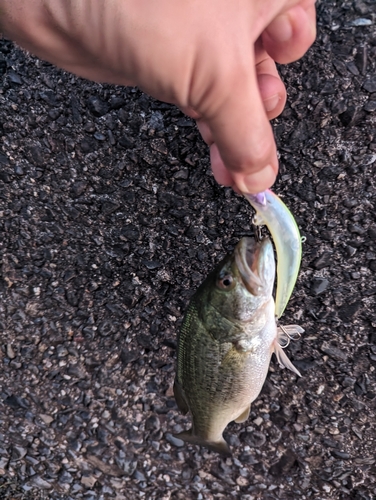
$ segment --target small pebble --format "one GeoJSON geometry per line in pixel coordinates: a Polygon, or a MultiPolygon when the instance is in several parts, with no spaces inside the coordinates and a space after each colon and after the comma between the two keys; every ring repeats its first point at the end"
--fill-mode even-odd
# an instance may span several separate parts
{"type": "Polygon", "coordinates": [[[179,447],[183,447],[185,443],[184,442],[184,441],[176,437],[169,433],[166,433],[165,437],[168,442],[174,446],[179,447]]]}
{"type": "Polygon", "coordinates": [[[324,292],[328,288],[329,284],[329,280],[328,280],[324,278],[314,278],[311,282],[311,290],[314,295],[319,295],[324,292]]]}
{"type": "Polygon", "coordinates": [[[16,355],[14,351],[11,344],[7,344],[6,349],[7,356],[9,359],[13,359],[17,356],[16,355]]]}

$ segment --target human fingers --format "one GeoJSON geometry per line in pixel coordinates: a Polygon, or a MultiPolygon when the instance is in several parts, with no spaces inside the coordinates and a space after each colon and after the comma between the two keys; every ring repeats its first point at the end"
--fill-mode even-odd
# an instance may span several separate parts
{"type": "Polygon", "coordinates": [[[302,57],[315,40],[316,34],[316,14],[314,2],[308,2],[308,5],[303,6],[300,4],[293,7],[277,16],[266,28],[261,36],[264,48],[271,57],[273,59],[279,63],[284,64],[292,62],[302,57]]]}
{"type": "MultiPolygon", "coordinates": [[[[279,78],[269,74],[260,74],[258,78],[260,92],[268,118],[271,119],[279,115],[283,110],[286,100],[286,92],[283,84],[279,78]],[[268,111],[269,106],[273,107],[268,111]]],[[[219,153],[217,145],[215,143],[209,127],[203,120],[197,120],[198,127],[203,138],[210,148],[210,154],[211,166],[214,177],[219,184],[233,187],[235,191],[240,192],[236,187],[234,175],[226,167],[219,153]]],[[[269,187],[274,181],[274,171],[273,169],[269,181],[268,178],[271,173],[264,172],[261,178],[261,183],[260,189],[256,183],[260,176],[257,175],[252,181],[255,192],[261,192],[264,188],[263,183],[270,183],[269,187]]]]}
{"type": "MultiPolygon", "coordinates": [[[[256,67],[258,86],[260,96],[264,106],[265,112],[269,120],[274,118],[282,112],[286,101],[286,92],[285,87],[279,76],[275,63],[268,55],[263,48],[261,43],[257,42],[255,51],[257,63],[256,67]]],[[[210,148],[211,165],[214,177],[219,184],[232,187],[239,192],[236,186],[237,175],[234,176],[226,167],[219,152],[217,144],[215,142],[209,126],[205,120],[199,119],[198,115],[193,112],[189,114],[197,120],[198,127],[203,138],[210,148]]],[[[263,172],[262,176],[256,175],[252,181],[252,185],[255,191],[263,190],[265,182],[270,185],[274,182],[275,172],[273,168],[270,172],[263,172]],[[260,188],[258,184],[260,178],[261,182],[260,188]]]]}
{"type": "Polygon", "coordinates": [[[213,116],[203,117],[199,122],[199,128],[206,142],[210,144],[211,163],[214,176],[219,183],[236,187],[242,192],[256,193],[270,187],[274,182],[278,169],[278,163],[275,144],[272,130],[260,96],[257,80],[255,84],[249,86],[243,82],[235,88],[231,86],[231,94],[213,116]]]}
{"type": "MultiPolygon", "coordinates": [[[[283,63],[290,62],[302,56],[313,42],[315,37],[315,9],[313,0],[304,0],[278,16],[261,35],[260,39],[255,45],[256,57],[260,58],[257,65],[258,85],[261,97],[267,115],[269,119],[273,118],[281,112],[285,104],[286,94],[284,87],[278,75],[273,59],[283,63]],[[279,86],[278,90],[274,95],[273,90],[279,86]]],[[[273,183],[275,176],[277,163],[272,162],[265,167],[257,170],[257,161],[253,161],[253,172],[248,175],[246,169],[233,170],[228,168],[228,163],[223,160],[223,155],[215,140],[210,147],[210,151],[213,173],[218,182],[225,185],[232,185],[236,191],[243,191],[246,185],[249,192],[261,191],[273,183]]],[[[257,138],[257,134],[253,129],[253,139],[257,138]]]]}
{"type": "Polygon", "coordinates": [[[250,193],[259,193],[272,186],[275,181],[276,176],[276,172],[274,168],[269,166],[251,176],[248,176],[245,182],[241,173],[233,173],[226,167],[220,155],[217,145],[214,142],[210,147],[210,158],[213,175],[218,184],[225,186],[232,187],[234,191],[240,194],[247,192],[250,193]]]}
{"type": "MultiPolygon", "coordinates": [[[[286,101],[286,89],[279,75],[274,61],[265,53],[263,53],[260,61],[257,63],[256,68],[259,91],[263,102],[265,111],[269,120],[273,119],[278,116],[283,111],[286,101]]],[[[197,121],[197,125],[204,140],[210,147],[214,141],[210,129],[206,122],[200,118],[199,114],[193,110],[185,108],[184,111],[197,121]]]]}
{"type": "Polygon", "coordinates": [[[269,120],[273,119],[280,115],[284,108],[286,101],[286,91],[284,86],[281,80],[277,77],[271,75],[267,73],[258,75],[258,86],[262,96],[269,96],[262,99],[265,111],[269,120]]]}
{"type": "Polygon", "coordinates": [[[274,61],[266,52],[262,44],[261,38],[259,38],[255,45],[256,70],[258,85],[260,93],[268,119],[270,120],[276,117],[283,111],[286,101],[286,89],[280,77],[274,61]]]}

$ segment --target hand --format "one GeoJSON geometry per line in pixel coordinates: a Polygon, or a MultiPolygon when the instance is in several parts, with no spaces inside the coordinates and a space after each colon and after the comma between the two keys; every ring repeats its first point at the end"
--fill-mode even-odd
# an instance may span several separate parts
{"type": "Polygon", "coordinates": [[[286,100],[286,91],[278,75],[274,61],[285,64],[300,58],[315,39],[315,13],[314,0],[181,0],[27,0],[0,0],[0,20],[5,34],[38,56],[72,72],[89,79],[125,85],[136,85],[154,97],[177,105],[186,113],[197,120],[199,129],[210,150],[213,173],[218,183],[233,186],[237,191],[255,193],[273,185],[278,169],[275,141],[269,121],[282,111],[286,100]]]}

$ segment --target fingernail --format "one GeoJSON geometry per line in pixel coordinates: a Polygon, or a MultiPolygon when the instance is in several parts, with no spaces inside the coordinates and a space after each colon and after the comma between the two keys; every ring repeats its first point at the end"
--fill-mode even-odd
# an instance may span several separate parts
{"type": "Polygon", "coordinates": [[[280,98],[279,94],[276,94],[271,97],[263,101],[265,110],[268,112],[270,112],[274,110],[277,106],[280,100],[280,98]]]}
{"type": "Polygon", "coordinates": [[[273,21],[267,29],[269,35],[274,41],[279,42],[285,42],[291,39],[293,34],[292,27],[289,17],[286,15],[280,15],[273,21]]]}
{"type": "Polygon", "coordinates": [[[255,194],[259,193],[272,186],[275,181],[277,170],[270,165],[268,165],[259,171],[246,176],[239,174],[234,173],[232,174],[237,187],[242,193],[255,194]]]}

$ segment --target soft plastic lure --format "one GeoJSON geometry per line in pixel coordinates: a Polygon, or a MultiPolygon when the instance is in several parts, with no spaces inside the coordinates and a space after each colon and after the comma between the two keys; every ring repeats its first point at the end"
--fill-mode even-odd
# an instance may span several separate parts
{"type": "Polygon", "coordinates": [[[293,216],[281,199],[270,190],[267,190],[263,192],[255,195],[249,194],[242,194],[257,212],[253,221],[255,225],[266,225],[273,239],[277,254],[277,283],[275,305],[275,314],[278,319],[282,316],[295,286],[300,267],[302,255],[302,241],[298,227],[293,216]]]}

